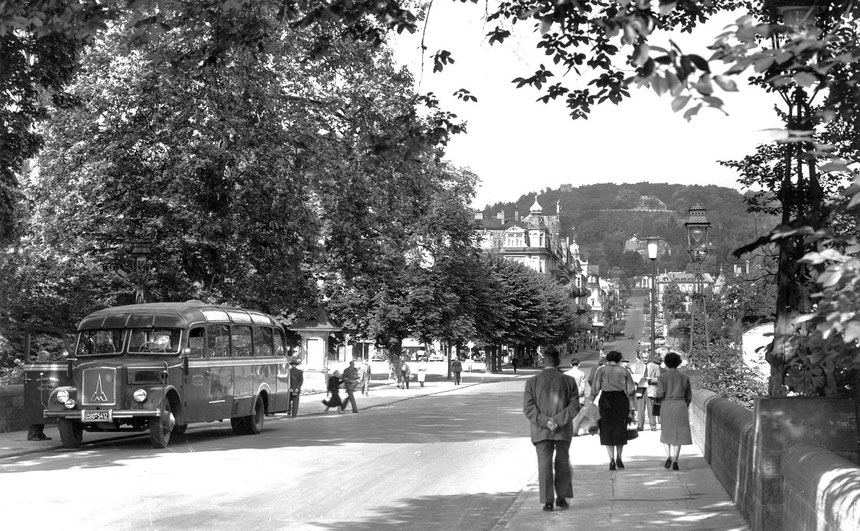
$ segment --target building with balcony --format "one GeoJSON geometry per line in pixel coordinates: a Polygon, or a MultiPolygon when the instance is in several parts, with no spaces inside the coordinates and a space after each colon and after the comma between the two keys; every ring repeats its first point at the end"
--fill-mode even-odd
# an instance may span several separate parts
{"type": "Polygon", "coordinates": [[[513,219],[506,219],[504,211],[499,211],[493,219],[484,219],[483,213],[476,213],[476,222],[480,246],[485,252],[499,254],[507,260],[518,262],[539,273],[550,275],[565,284],[574,281],[576,264],[571,253],[569,238],[562,238],[560,234],[559,214],[544,214],[542,207],[536,198],[527,215],[520,218],[516,210],[513,219]]]}

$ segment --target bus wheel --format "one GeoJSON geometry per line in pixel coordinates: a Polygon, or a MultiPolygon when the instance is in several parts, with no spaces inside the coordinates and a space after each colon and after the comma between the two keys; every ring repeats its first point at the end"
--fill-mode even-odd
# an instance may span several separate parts
{"type": "Polygon", "coordinates": [[[188,424],[176,424],[173,429],[171,433],[178,435],[184,434],[187,430],[188,424]]]}
{"type": "Polygon", "coordinates": [[[169,444],[171,433],[175,425],[175,418],[172,412],[172,405],[169,399],[164,401],[164,407],[160,417],[150,419],[149,423],[150,439],[151,443],[154,448],[166,448],[169,444]]]}
{"type": "Polygon", "coordinates": [[[262,431],[265,415],[265,407],[262,398],[258,397],[255,403],[254,410],[251,416],[246,417],[246,423],[249,434],[258,434],[262,431]]]}
{"type": "Polygon", "coordinates": [[[58,429],[63,447],[68,448],[77,448],[81,445],[82,441],[83,425],[79,422],[68,419],[60,418],[58,421],[58,429]]]}
{"type": "Polygon", "coordinates": [[[246,417],[235,417],[230,419],[233,432],[237,435],[244,435],[248,434],[247,424],[246,421],[246,417]]]}

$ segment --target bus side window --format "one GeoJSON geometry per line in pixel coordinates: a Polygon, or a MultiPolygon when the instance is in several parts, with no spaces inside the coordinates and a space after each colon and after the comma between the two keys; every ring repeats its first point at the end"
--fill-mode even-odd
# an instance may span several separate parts
{"type": "Polygon", "coordinates": [[[209,357],[225,357],[229,356],[229,349],[230,331],[228,326],[223,324],[213,324],[208,326],[208,338],[207,349],[209,357]]]}
{"type": "Polygon", "coordinates": [[[252,332],[250,326],[240,325],[235,325],[232,327],[231,344],[234,356],[239,357],[248,357],[252,355],[252,332]]]}
{"type": "Polygon", "coordinates": [[[205,333],[205,329],[202,327],[192,328],[189,334],[188,346],[190,350],[190,357],[199,358],[204,357],[205,333]]]}
{"type": "Polygon", "coordinates": [[[254,356],[268,357],[272,355],[272,328],[261,326],[254,326],[254,356]]]}
{"type": "Polygon", "coordinates": [[[285,356],[284,341],[283,332],[278,329],[274,329],[274,351],[276,356],[281,357],[285,356]]]}

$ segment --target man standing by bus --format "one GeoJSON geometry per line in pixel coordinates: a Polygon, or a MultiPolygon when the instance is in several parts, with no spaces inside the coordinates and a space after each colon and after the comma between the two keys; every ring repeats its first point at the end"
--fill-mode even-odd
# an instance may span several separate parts
{"type": "Polygon", "coordinates": [[[292,358],[289,363],[290,365],[290,403],[288,410],[292,418],[296,418],[298,411],[300,394],[303,383],[303,372],[297,368],[299,361],[297,358],[292,358]]]}

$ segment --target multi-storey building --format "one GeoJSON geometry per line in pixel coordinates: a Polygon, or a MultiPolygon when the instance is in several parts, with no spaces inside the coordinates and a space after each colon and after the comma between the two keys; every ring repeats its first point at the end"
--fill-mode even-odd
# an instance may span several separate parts
{"type": "Polygon", "coordinates": [[[514,219],[506,219],[504,211],[498,212],[494,219],[484,219],[482,212],[476,213],[476,220],[481,248],[486,252],[499,254],[508,260],[518,262],[540,273],[551,275],[565,284],[574,280],[576,264],[571,254],[569,239],[561,239],[560,232],[559,215],[544,215],[542,207],[536,199],[528,214],[520,218],[518,212],[514,213],[514,219]]]}

